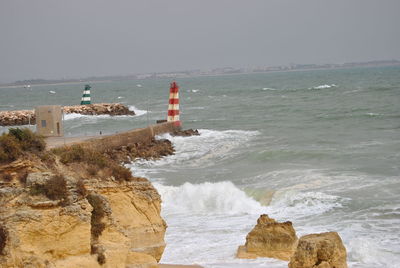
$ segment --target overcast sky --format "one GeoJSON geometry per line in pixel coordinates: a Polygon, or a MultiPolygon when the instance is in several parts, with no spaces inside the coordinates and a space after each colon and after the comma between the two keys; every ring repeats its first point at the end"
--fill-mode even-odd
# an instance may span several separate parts
{"type": "Polygon", "coordinates": [[[207,69],[226,66],[241,67],[284,65],[292,63],[338,63],[386,59],[400,59],[400,0],[196,0],[58,0],[0,0],[0,82],[39,78],[51,79],[109,75],[120,75],[140,73],[194,69],[207,69]]]}

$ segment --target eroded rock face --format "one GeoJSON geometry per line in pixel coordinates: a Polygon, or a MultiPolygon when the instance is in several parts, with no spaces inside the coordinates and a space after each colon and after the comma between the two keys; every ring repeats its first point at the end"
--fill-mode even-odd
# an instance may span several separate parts
{"type": "Polygon", "coordinates": [[[346,250],[340,237],[337,232],[328,232],[326,233],[314,234],[306,235],[300,238],[295,252],[291,259],[290,258],[289,268],[347,268],[347,264],[346,260],[347,256],[346,250]]]}
{"type": "Polygon", "coordinates": [[[249,258],[266,257],[284,260],[289,260],[295,249],[298,239],[291,222],[287,221],[282,223],[277,222],[273,219],[268,217],[268,215],[262,214],[257,221],[257,225],[251,230],[247,236],[245,245],[238,248],[237,257],[240,258],[249,258]]]}
{"type": "MultiPolygon", "coordinates": [[[[156,267],[165,247],[164,236],[167,225],[160,215],[161,203],[160,196],[148,180],[143,178],[134,178],[128,181],[115,181],[112,177],[108,179],[88,178],[82,179],[79,172],[74,170],[73,166],[64,165],[56,161],[51,171],[37,159],[31,159],[26,161],[20,160],[18,166],[30,171],[24,183],[15,179],[1,184],[0,199],[0,267],[42,268],[57,267],[85,267],[89,268],[102,267],[156,267]],[[43,185],[57,174],[63,174],[66,180],[67,195],[60,199],[51,200],[39,191],[43,185]],[[83,183],[77,184],[77,180],[83,183]]],[[[2,166],[0,171],[9,172],[16,169],[15,162],[2,166]]]]}

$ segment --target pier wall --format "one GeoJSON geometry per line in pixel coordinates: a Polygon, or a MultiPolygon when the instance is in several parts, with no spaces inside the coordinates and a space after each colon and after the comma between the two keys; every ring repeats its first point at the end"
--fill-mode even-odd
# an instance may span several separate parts
{"type": "Polygon", "coordinates": [[[145,143],[149,142],[157,135],[166,133],[170,133],[180,129],[179,127],[175,126],[173,122],[167,122],[169,123],[164,123],[150,126],[145,128],[136,129],[112,135],[106,136],[100,138],[98,137],[80,142],[78,143],[84,147],[87,146],[93,148],[100,151],[105,151],[124,146],[128,144],[137,143],[145,143]]]}

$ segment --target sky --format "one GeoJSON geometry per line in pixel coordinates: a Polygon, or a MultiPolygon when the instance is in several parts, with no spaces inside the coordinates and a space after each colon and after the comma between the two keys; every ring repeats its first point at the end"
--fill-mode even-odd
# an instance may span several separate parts
{"type": "Polygon", "coordinates": [[[400,59],[400,0],[168,0],[0,0],[0,83],[29,79],[40,79],[82,78],[90,76],[123,75],[142,73],[201,69],[206,70],[219,67],[248,67],[316,63],[339,63],[360,61],[400,59]]]}

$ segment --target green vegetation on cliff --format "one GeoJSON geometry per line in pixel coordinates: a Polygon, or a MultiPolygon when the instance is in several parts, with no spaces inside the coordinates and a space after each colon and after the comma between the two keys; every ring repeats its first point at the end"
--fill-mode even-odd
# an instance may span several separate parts
{"type": "Polygon", "coordinates": [[[34,153],[43,151],[45,148],[45,142],[43,137],[34,133],[27,128],[22,129],[16,128],[10,128],[8,133],[3,133],[0,137],[0,163],[5,163],[13,161],[17,159],[25,153],[28,152],[32,152],[34,153]]]}

